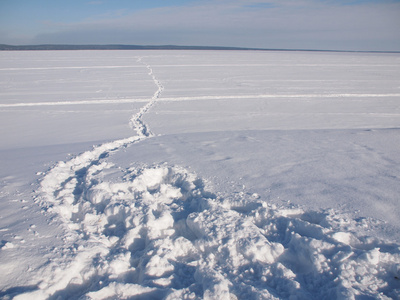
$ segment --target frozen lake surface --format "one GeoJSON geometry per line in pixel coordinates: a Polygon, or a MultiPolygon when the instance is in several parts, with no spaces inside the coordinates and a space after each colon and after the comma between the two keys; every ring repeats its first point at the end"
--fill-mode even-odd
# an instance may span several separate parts
{"type": "Polygon", "coordinates": [[[40,51],[34,52],[0,52],[0,123],[1,127],[0,160],[0,297],[8,299],[243,299],[400,299],[400,183],[400,55],[378,53],[222,51],[40,51]]]}

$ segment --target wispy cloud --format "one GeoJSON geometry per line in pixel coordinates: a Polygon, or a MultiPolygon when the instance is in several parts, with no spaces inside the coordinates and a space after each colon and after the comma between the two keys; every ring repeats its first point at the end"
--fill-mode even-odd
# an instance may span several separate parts
{"type": "Polygon", "coordinates": [[[117,13],[105,14],[81,22],[55,25],[53,32],[39,35],[35,38],[35,42],[66,42],[71,43],[81,41],[88,43],[170,44],[201,45],[219,45],[273,48],[304,48],[366,50],[400,50],[400,17],[400,3],[389,1],[372,1],[360,3],[353,1],[320,1],[312,0],[260,1],[228,0],[206,1],[191,2],[187,5],[146,9],[134,12],[125,11],[117,13]]]}

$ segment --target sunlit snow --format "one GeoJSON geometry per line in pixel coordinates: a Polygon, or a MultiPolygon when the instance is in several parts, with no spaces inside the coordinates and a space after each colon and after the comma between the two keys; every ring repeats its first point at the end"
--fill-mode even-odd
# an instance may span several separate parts
{"type": "Polygon", "coordinates": [[[8,299],[400,299],[400,183],[400,56],[396,54],[371,53],[227,51],[38,51],[38,52],[0,52],[0,124],[2,128],[0,150],[0,297],[8,299]]]}

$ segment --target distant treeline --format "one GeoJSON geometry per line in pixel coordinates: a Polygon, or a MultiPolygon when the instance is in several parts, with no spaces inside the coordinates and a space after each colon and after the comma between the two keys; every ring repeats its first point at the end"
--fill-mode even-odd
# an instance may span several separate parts
{"type": "Polygon", "coordinates": [[[359,51],[337,50],[324,50],[302,49],[274,49],[256,48],[234,47],[208,46],[189,46],[167,45],[123,45],[119,44],[101,45],[63,45],[55,44],[33,45],[12,45],[0,44],[0,51],[18,51],[41,50],[248,50],[271,51],[304,51],[327,52],[361,52],[384,53],[400,53],[400,51],[359,51]]]}
{"type": "Polygon", "coordinates": [[[262,50],[264,49],[247,48],[233,47],[193,46],[162,45],[153,46],[151,45],[121,45],[117,44],[105,45],[61,45],[55,44],[33,45],[10,45],[0,44],[0,50],[61,50],[262,50]]]}

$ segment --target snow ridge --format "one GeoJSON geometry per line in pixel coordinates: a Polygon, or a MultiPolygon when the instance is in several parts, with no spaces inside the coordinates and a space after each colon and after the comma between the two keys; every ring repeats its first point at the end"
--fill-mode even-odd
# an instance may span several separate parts
{"type": "Polygon", "coordinates": [[[179,102],[180,101],[207,100],[243,99],[259,99],[300,98],[311,99],[316,98],[320,99],[329,98],[387,98],[400,97],[400,93],[373,94],[357,93],[339,94],[335,93],[329,94],[264,94],[236,95],[225,95],[203,96],[192,96],[188,97],[184,96],[180,97],[164,97],[160,99],[159,97],[164,88],[158,80],[153,77],[152,70],[149,66],[147,66],[151,72],[148,74],[152,76],[155,83],[159,88],[151,99],[97,99],[74,101],[41,102],[10,103],[4,104],[0,104],[0,108],[23,107],[48,106],[80,105],[116,104],[144,102],[154,100],[154,96],[157,101],[179,102]]]}

